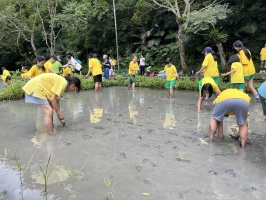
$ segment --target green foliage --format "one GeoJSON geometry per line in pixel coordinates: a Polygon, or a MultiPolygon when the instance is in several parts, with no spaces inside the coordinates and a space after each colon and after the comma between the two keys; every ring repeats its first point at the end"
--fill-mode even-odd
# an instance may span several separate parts
{"type": "Polygon", "coordinates": [[[25,83],[21,81],[14,81],[13,85],[10,85],[0,90],[0,101],[5,100],[11,100],[22,99],[24,95],[24,90],[23,92],[22,88],[25,83]]]}

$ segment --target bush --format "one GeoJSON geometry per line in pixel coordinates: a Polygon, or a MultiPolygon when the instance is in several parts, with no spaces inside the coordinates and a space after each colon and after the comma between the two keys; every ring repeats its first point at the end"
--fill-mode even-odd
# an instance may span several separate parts
{"type": "MultiPolygon", "coordinates": [[[[0,100],[9,100],[22,99],[24,95],[22,88],[25,84],[25,82],[21,81],[19,77],[17,78],[12,77],[13,85],[10,85],[0,90],[0,100]]],[[[159,89],[165,89],[166,78],[156,77],[136,76],[136,87],[141,87],[159,89]]],[[[199,78],[189,77],[181,77],[177,78],[174,89],[179,90],[194,90],[194,91],[198,90],[198,84],[199,78]]],[[[102,82],[103,87],[118,86],[128,86],[129,82],[129,76],[117,75],[117,80],[105,80],[103,77],[103,84],[102,82]]],[[[94,89],[94,83],[91,75],[88,79],[84,79],[84,77],[77,74],[73,75],[80,78],[82,90],[90,90],[94,89]]],[[[221,90],[225,90],[226,88],[230,88],[230,82],[225,83],[220,80],[219,87],[221,90]]],[[[261,83],[254,83],[254,87],[257,89],[261,83]]]]}

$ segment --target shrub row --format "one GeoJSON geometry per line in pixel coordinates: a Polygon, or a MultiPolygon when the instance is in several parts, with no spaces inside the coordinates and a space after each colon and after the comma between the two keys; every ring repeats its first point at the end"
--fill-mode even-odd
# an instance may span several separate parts
{"type": "MultiPolygon", "coordinates": [[[[21,89],[24,85],[26,83],[22,81],[17,79],[12,79],[13,81],[13,85],[10,85],[0,90],[0,100],[12,100],[19,99],[23,98],[25,92],[21,89]]],[[[166,82],[165,78],[154,77],[149,77],[137,76],[136,79],[136,87],[141,87],[157,89],[164,89],[165,87],[165,82],[166,82]]],[[[176,82],[174,88],[178,90],[194,90],[194,91],[198,90],[198,83],[199,79],[197,77],[196,79],[188,77],[181,77],[176,80],[176,82]]],[[[127,86],[129,83],[129,77],[120,75],[118,75],[116,80],[105,80],[104,78],[103,83],[102,82],[103,87],[118,86],[127,86]]],[[[94,89],[94,84],[92,76],[91,75],[89,79],[84,79],[83,76],[78,75],[74,75],[81,79],[82,89],[83,90],[90,90],[94,89]]],[[[221,81],[219,84],[219,89],[223,90],[230,87],[230,83],[225,83],[221,81]]],[[[259,87],[260,83],[255,83],[254,86],[256,89],[259,87]]]]}

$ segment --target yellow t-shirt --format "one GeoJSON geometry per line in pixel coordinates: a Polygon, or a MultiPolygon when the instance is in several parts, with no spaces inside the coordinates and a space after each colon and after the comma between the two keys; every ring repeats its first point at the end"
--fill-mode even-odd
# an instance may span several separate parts
{"type": "Polygon", "coordinates": [[[208,83],[212,85],[214,91],[215,90],[217,92],[221,91],[220,90],[218,86],[213,79],[214,78],[208,77],[204,78],[202,80],[202,87],[203,85],[208,83]]]}
{"type": "Polygon", "coordinates": [[[3,76],[2,74],[1,77],[6,84],[6,80],[7,76],[11,76],[9,71],[5,69],[3,72],[3,76]]]}
{"type": "Polygon", "coordinates": [[[89,59],[88,67],[91,68],[92,72],[92,75],[95,76],[101,74],[102,74],[102,68],[101,64],[99,60],[95,58],[90,58],[92,59],[89,59]]]}
{"type": "Polygon", "coordinates": [[[131,75],[135,75],[137,70],[138,70],[138,62],[131,61],[129,67],[129,69],[128,74],[131,75]]]}
{"type": "Polygon", "coordinates": [[[33,65],[29,71],[26,73],[28,73],[28,77],[29,76],[32,78],[44,73],[45,73],[42,69],[42,68],[36,66],[38,65],[33,65]]]}
{"type": "Polygon", "coordinates": [[[30,94],[34,93],[34,97],[45,99],[49,101],[50,101],[51,98],[53,94],[56,94],[59,99],[64,93],[67,86],[67,82],[66,79],[56,74],[52,73],[44,73],[32,79],[28,82],[27,82],[23,88],[26,94],[30,95],[30,94]]]}
{"type": "Polygon", "coordinates": [[[232,62],[231,69],[236,69],[236,71],[232,73],[231,74],[231,83],[244,83],[244,79],[243,68],[242,64],[239,62],[234,62],[233,64],[232,62]]]}
{"type": "Polygon", "coordinates": [[[44,65],[45,69],[45,73],[53,73],[48,69],[53,69],[53,64],[49,59],[44,65]]]}
{"type": "Polygon", "coordinates": [[[266,60],[266,47],[263,47],[261,50],[260,54],[261,56],[261,60],[266,60]]]}
{"type": "Polygon", "coordinates": [[[164,68],[164,70],[166,73],[166,80],[169,81],[177,79],[176,78],[176,73],[177,71],[175,66],[173,65],[170,66],[170,68],[167,64],[164,68]]]}
{"type": "Polygon", "coordinates": [[[117,65],[117,61],[114,59],[113,59],[111,64],[112,66],[116,66],[117,65]]]}
{"type": "MultiPolygon", "coordinates": [[[[255,69],[252,58],[251,57],[249,61],[245,54],[243,50],[240,50],[238,54],[237,54],[239,58],[241,63],[242,63],[243,68],[244,76],[250,76],[255,74],[255,69]]],[[[250,54],[251,55],[250,51],[248,51],[250,54]]]]}
{"type": "Polygon", "coordinates": [[[65,77],[67,75],[71,75],[72,74],[72,70],[71,67],[67,66],[68,67],[64,67],[63,70],[62,76],[65,77]]]}
{"type": "Polygon", "coordinates": [[[217,61],[215,61],[212,54],[210,53],[208,53],[205,57],[203,63],[201,63],[203,64],[201,65],[207,67],[204,70],[204,77],[212,77],[219,76],[217,61]]]}
{"type": "Polygon", "coordinates": [[[216,105],[217,104],[223,101],[230,99],[239,98],[237,99],[242,99],[249,103],[250,103],[250,97],[245,93],[237,89],[229,88],[231,89],[227,89],[221,92],[219,96],[217,97],[215,101],[216,101],[216,105]]]}

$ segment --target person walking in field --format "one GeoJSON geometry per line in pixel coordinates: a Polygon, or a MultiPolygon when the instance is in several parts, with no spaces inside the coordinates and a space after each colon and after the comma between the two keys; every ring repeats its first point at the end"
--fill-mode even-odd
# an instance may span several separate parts
{"type": "Polygon", "coordinates": [[[138,56],[134,55],[132,56],[132,60],[129,65],[129,70],[128,74],[130,75],[130,82],[128,86],[128,88],[129,90],[132,86],[132,90],[135,91],[135,87],[136,83],[135,76],[138,69],[138,66],[137,57],[138,56]]]}
{"type": "Polygon", "coordinates": [[[65,126],[65,121],[60,108],[59,100],[62,96],[66,90],[70,92],[74,91],[79,92],[81,88],[80,81],[78,78],[69,76],[65,77],[65,78],[53,73],[45,73],[37,76],[28,81],[23,88],[25,92],[25,103],[31,103],[39,105],[45,113],[45,123],[47,130],[49,134],[54,134],[53,119],[53,111],[55,111],[60,122],[65,126]]]}
{"type": "Polygon", "coordinates": [[[265,46],[261,49],[260,53],[261,67],[260,73],[265,73],[266,71],[266,41],[264,45],[265,46]]]}
{"type": "Polygon", "coordinates": [[[95,84],[95,91],[97,92],[102,90],[102,67],[100,62],[97,58],[97,55],[95,54],[88,56],[88,65],[89,69],[87,75],[86,74],[85,78],[88,78],[90,74],[91,73],[92,73],[94,82],[95,84]]]}
{"type": "Polygon", "coordinates": [[[177,71],[175,66],[172,63],[172,62],[171,58],[167,58],[165,62],[166,66],[165,64],[164,70],[160,71],[159,74],[164,73],[165,71],[166,75],[166,89],[169,89],[169,98],[171,99],[173,96],[173,88],[175,84],[176,79],[179,75],[177,71]]]}
{"type": "Polygon", "coordinates": [[[248,88],[252,93],[258,102],[259,102],[259,96],[256,90],[253,86],[253,80],[255,72],[255,69],[250,51],[246,48],[240,40],[238,40],[233,43],[233,45],[234,49],[239,53],[237,54],[243,67],[244,79],[246,84],[248,88]]]}
{"type": "Polygon", "coordinates": [[[228,65],[231,65],[231,70],[228,72],[220,75],[223,77],[229,75],[231,75],[231,88],[236,88],[242,91],[244,91],[245,86],[244,81],[243,67],[237,55],[233,55],[229,58],[228,63],[228,65]]]}
{"type": "Polygon", "coordinates": [[[211,47],[206,47],[202,53],[203,54],[205,55],[204,61],[203,61],[201,69],[197,72],[196,71],[195,75],[200,75],[203,71],[204,77],[212,77],[217,85],[219,81],[219,74],[217,61],[217,57],[211,47]]]}

